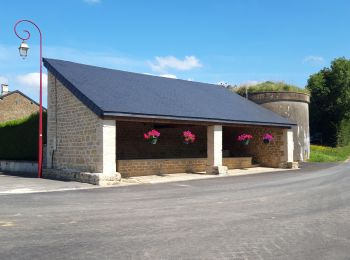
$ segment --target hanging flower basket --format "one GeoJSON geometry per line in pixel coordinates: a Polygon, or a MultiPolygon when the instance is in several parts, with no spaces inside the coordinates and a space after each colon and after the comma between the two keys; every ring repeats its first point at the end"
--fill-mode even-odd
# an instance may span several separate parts
{"type": "Polygon", "coordinates": [[[190,132],[192,131],[186,130],[188,131],[184,131],[183,134],[183,138],[184,138],[183,140],[184,144],[190,144],[195,142],[196,136],[192,133],[190,132]]]}
{"type": "Polygon", "coordinates": [[[273,139],[273,138],[272,134],[268,133],[265,133],[263,137],[263,143],[265,144],[269,144],[273,139]]]}
{"type": "Polygon", "coordinates": [[[152,144],[156,144],[158,140],[157,138],[153,138],[152,140],[151,138],[149,142],[152,144]]]}
{"type": "Polygon", "coordinates": [[[248,134],[244,134],[246,133],[239,135],[237,139],[237,140],[241,142],[245,145],[248,145],[250,141],[253,137],[252,135],[248,134]]]}
{"type": "Polygon", "coordinates": [[[145,140],[146,140],[152,144],[156,144],[160,135],[160,133],[156,130],[154,129],[150,131],[149,132],[144,134],[144,136],[145,140]]]}

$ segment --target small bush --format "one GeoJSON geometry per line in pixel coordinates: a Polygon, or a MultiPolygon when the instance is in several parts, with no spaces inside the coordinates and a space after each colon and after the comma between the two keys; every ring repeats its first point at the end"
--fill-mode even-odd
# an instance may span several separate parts
{"type": "MultiPolygon", "coordinates": [[[[0,159],[11,160],[37,160],[38,146],[38,135],[39,113],[30,116],[26,118],[19,120],[10,121],[5,123],[0,124],[0,159]]],[[[43,143],[47,142],[46,141],[46,113],[43,113],[43,143]]]]}

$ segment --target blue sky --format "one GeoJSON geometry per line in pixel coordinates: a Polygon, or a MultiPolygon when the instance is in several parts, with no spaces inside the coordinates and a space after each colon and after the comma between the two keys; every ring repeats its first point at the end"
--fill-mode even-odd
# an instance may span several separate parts
{"type": "Polygon", "coordinates": [[[38,35],[33,27],[25,26],[31,30],[32,36],[28,43],[31,49],[28,58],[24,61],[19,57],[17,48],[21,41],[13,33],[13,25],[19,19],[33,19],[39,26],[43,32],[44,56],[135,72],[161,75],[211,83],[226,82],[232,84],[253,83],[267,80],[282,81],[304,87],[310,74],[314,73],[326,66],[336,57],[347,56],[350,51],[350,32],[347,28],[350,24],[350,1],[300,0],[289,1],[271,0],[210,0],[137,0],[120,1],[112,0],[80,0],[18,1],[3,0],[1,4],[0,29],[0,82],[7,82],[12,90],[18,89],[38,100],[38,35]]]}

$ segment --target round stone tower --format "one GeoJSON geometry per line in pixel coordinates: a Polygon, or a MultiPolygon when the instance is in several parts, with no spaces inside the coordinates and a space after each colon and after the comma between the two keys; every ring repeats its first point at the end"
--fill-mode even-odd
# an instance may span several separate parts
{"type": "Polygon", "coordinates": [[[294,160],[300,162],[305,161],[309,159],[310,151],[310,143],[309,120],[309,109],[310,97],[308,94],[293,92],[279,92],[267,91],[265,92],[256,92],[248,94],[248,98],[252,101],[284,117],[297,124],[293,129],[294,137],[293,135],[294,145],[294,160]]]}

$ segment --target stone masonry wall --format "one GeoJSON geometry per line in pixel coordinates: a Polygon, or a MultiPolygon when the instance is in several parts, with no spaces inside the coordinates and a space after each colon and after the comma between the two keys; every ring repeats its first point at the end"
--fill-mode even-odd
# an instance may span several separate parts
{"type": "MultiPolygon", "coordinates": [[[[207,162],[206,141],[206,126],[156,125],[148,123],[122,122],[117,122],[117,171],[121,173],[124,177],[130,176],[149,175],[166,173],[187,172],[200,172],[205,171],[207,162]],[[143,134],[153,128],[157,129],[161,134],[158,143],[154,145],[150,144],[143,139],[143,134]],[[181,132],[188,129],[193,132],[198,138],[194,144],[187,145],[182,143],[181,132]]],[[[256,127],[223,127],[223,165],[230,169],[251,167],[253,162],[262,166],[275,167],[279,167],[284,158],[283,145],[283,129],[279,128],[255,126],[256,127]],[[255,137],[247,147],[236,140],[238,135],[242,133],[250,133],[255,137]],[[264,133],[271,133],[275,138],[270,144],[263,144],[262,137],[264,133]]]]}
{"type": "Polygon", "coordinates": [[[274,167],[278,168],[285,159],[283,149],[284,142],[283,139],[283,128],[265,127],[260,127],[255,127],[238,128],[226,127],[224,129],[224,139],[223,150],[228,152],[230,156],[253,156],[253,162],[267,167],[274,167]],[[237,136],[243,133],[250,134],[254,137],[250,142],[249,145],[245,145],[237,141],[237,136]],[[274,136],[274,140],[268,144],[263,144],[262,138],[265,133],[270,133],[274,136]]]}
{"type": "Polygon", "coordinates": [[[191,173],[200,172],[205,171],[206,165],[206,158],[185,158],[181,159],[162,159],[128,160],[118,160],[118,166],[117,171],[121,173],[122,177],[129,177],[140,176],[161,174],[182,173],[186,172],[191,173]]]}
{"type": "Polygon", "coordinates": [[[252,157],[234,157],[230,158],[223,158],[223,162],[222,165],[228,167],[228,169],[239,169],[248,168],[252,167],[252,157]]]}
{"type": "MultiPolygon", "coordinates": [[[[183,158],[181,159],[155,159],[133,160],[118,160],[118,172],[120,172],[123,177],[129,177],[149,175],[163,174],[180,173],[196,173],[205,171],[207,162],[207,158],[183,158]]],[[[223,158],[223,165],[227,166],[229,169],[233,169],[248,168],[252,166],[252,157],[244,157],[242,158],[223,158]]]]}
{"type": "Polygon", "coordinates": [[[117,121],[116,125],[117,131],[117,159],[153,159],[178,158],[207,158],[207,144],[206,146],[207,139],[206,126],[167,125],[145,123],[127,122],[123,122],[117,121]],[[161,135],[157,144],[153,145],[145,140],[143,134],[153,129],[159,131],[161,135]],[[183,144],[182,133],[187,130],[189,130],[196,135],[196,141],[192,144],[183,144]]]}
{"type": "Polygon", "coordinates": [[[309,111],[310,95],[302,93],[290,92],[272,92],[261,92],[253,93],[249,94],[249,99],[258,104],[288,119],[292,122],[298,123],[296,124],[298,125],[293,127],[294,143],[294,161],[305,161],[309,158],[310,152],[310,143],[309,120],[309,111]]]}
{"type": "Polygon", "coordinates": [[[21,94],[17,93],[12,93],[12,94],[1,97],[0,95],[0,123],[12,120],[21,119],[39,111],[39,106],[23,96],[21,94]]]}
{"type": "Polygon", "coordinates": [[[90,172],[102,172],[103,162],[102,141],[102,127],[103,121],[94,113],[82,103],[51,74],[49,72],[48,79],[48,115],[47,146],[47,160],[48,168],[67,169],[71,169],[90,172]]]}

